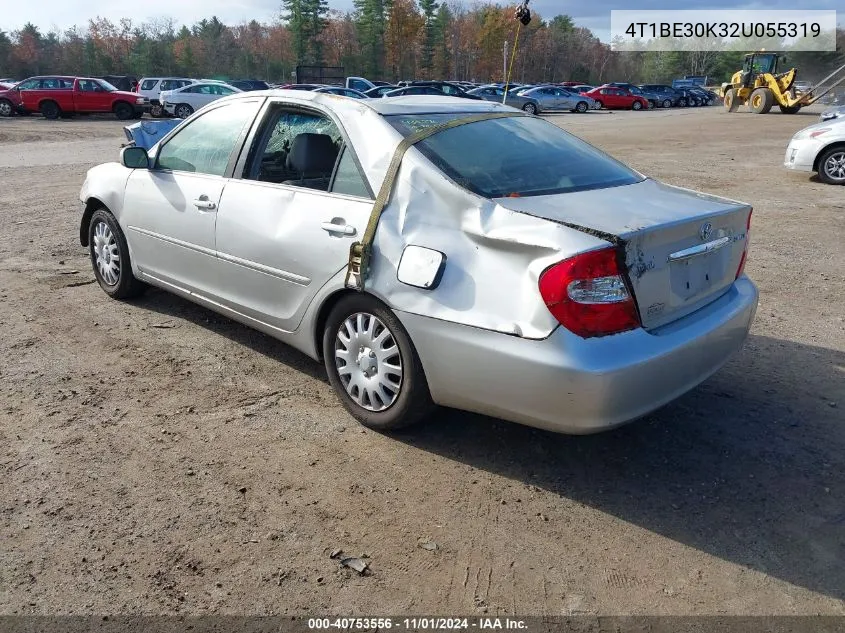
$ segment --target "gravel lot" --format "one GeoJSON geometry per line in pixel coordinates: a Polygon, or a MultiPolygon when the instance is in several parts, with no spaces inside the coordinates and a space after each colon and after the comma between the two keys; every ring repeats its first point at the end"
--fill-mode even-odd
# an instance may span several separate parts
{"type": "Polygon", "coordinates": [[[783,152],[792,133],[816,120],[816,114],[729,115],[716,108],[555,116],[553,120],[657,179],[754,203],[752,246],[747,272],[760,286],[761,303],[748,345],[725,368],[698,389],[645,420],[610,433],[587,437],[558,436],[474,415],[445,411],[414,432],[388,437],[361,429],[337,403],[320,366],[278,342],[168,294],[154,290],[135,303],[111,302],[95,284],[85,250],[78,244],[79,188],[90,165],[117,157],[123,125],[115,120],[0,119],[0,473],[0,614],[206,613],[373,614],[845,614],[845,203],[845,191],[782,169],[783,152]],[[333,550],[370,557],[371,575],[360,576],[329,557],[333,550]]]}

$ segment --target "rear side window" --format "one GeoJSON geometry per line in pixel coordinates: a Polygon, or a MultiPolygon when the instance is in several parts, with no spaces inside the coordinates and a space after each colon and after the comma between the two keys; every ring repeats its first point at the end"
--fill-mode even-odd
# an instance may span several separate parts
{"type": "Polygon", "coordinates": [[[331,189],[332,192],[367,198],[370,194],[351,152],[348,147],[344,147],[340,160],[338,163],[331,189]]]}
{"type": "Polygon", "coordinates": [[[157,84],[159,80],[151,79],[147,79],[142,82],[141,87],[142,90],[152,90],[157,84]]]}
{"type": "MultiPolygon", "coordinates": [[[[457,184],[481,196],[488,198],[547,195],[633,184],[643,179],[639,174],[585,142],[567,133],[552,123],[536,117],[515,116],[472,123],[441,131],[418,143],[414,146],[457,184]]],[[[399,132],[406,136],[422,129],[468,115],[459,113],[411,117],[402,114],[386,117],[399,132]]]]}

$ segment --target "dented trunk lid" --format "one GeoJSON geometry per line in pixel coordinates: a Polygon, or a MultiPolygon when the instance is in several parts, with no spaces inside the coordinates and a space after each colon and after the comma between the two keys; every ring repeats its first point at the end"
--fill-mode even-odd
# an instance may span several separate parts
{"type": "Polygon", "coordinates": [[[614,242],[624,244],[627,270],[644,328],[654,329],[687,315],[720,297],[733,285],[745,249],[750,205],[668,185],[649,179],[631,185],[554,195],[496,199],[497,203],[508,209],[565,224],[614,242]]]}

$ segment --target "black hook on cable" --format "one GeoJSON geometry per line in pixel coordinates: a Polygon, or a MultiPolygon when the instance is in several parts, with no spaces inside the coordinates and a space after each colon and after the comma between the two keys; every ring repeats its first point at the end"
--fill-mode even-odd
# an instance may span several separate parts
{"type": "Polygon", "coordinates": [[[515,12],[515,18],[521,22],[522,24],[527,26],[531,20],[531,14],[528,8],[528,4],[529,0],[523,0],[522,4],[518,5],[515,12]]]}

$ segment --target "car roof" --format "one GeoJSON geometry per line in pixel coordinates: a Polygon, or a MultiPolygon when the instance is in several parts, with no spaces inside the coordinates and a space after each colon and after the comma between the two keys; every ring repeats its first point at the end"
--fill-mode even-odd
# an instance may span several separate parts
{"type": "Polygon", "coordinates": [[[374,99],[362,100],[350,99],[324,92],[277,89],[246,92],[225,97],[215,103],[245,98],[253,98],[257,96],[284,97],[292,102],[305,103],[312,102],[343,113],[359,112],[362,107],[368,108],[381,115],[410,114],[408,115],[463,113],[478,113],[504,111],[513,111],[513,108],[494,102],[479,100],[470,100],[460,97],[433,95],[411,95],[399,96],[388,99],[374,99]]]}

